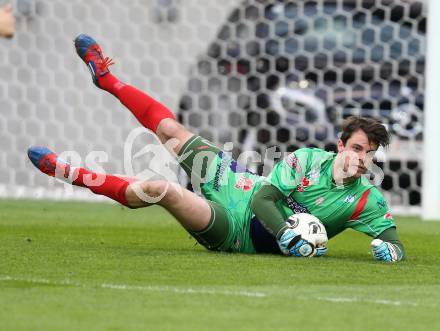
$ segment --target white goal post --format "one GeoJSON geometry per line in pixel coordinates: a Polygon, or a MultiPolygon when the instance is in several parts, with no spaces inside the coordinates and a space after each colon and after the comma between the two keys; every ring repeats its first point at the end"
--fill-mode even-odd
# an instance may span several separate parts
{"type": "Polygon", "coordinates": [[[440,126],[440,24],[440,1],[436,0],[429,0],[428,7],[428,24],[426,82],[425,126],[424,143],[424,166],[422,200],[422,217],[426,220],[436,220],[440,221],[440,126]]]}

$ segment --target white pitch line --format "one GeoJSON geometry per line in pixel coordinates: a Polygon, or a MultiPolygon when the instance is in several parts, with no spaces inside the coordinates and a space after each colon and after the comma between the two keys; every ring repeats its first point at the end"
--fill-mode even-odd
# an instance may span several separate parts
{"type": "Polygon", "coordinates": [[[352,297],[317,297],[318,300],[333,302],[338,303],[360,302],[386,305],[401,306],[419,306],[419,304],[410,302],[405,302],[389,300],[378,299],[376,300],[367,299],[352,297]]]}
{"type": "Polygon", "coordinates": [[[339,297],[317,297],[318,300],[333,302],[337,303],[354,302],[359,301],[355,298],[339,297]]]}
{"type": "MultiPolygon", "coordinates": [[[[64,286],[71,286],[85,288],[99,288],[117,290],[156,292],[165,292],[183,294],[202,294],[215,295],[236,296],[245,297],[264,298],[276,293],[243,291],[221,290],[206,288],[200,287],[202,288],[159,286],[148,286],[106,283],[93,285],[94,284],[89,285],[69,280],[54,281],[41,278],[28,278],[5,276],[0,276],[0,282],[17,281],[35,284],[42,284],[64,286]]],[[[360,303],[369,303],[385,305],[400,306],[419,306],[419,304],[412,302],[406,302],[381,299],[377,299],[375,300],[357,297],[324,297],[311,294],[308,296],[304,296],[296,297],[297,299],[308,300],[312,299],[336,303],[351,303],[355,302],[360,303]]]]}
{"type": "Polygon", "coordinates": [[[17,281],[31,283],[37,284],[58,285],[68,285],[73,286],[82,287],[82,285],[78,283],[70,281],[71,280],[52,281],[47,279],[35,278],[26,278],[18,277],[4,276],[0,276],[0,281],[17,281]]]}
{"type": "Polygon", "coordinates": [[[13,281],[17,281],[35,284],[60,285],[63,286],[67,285],[70,286],[86,288],[97,287],[107,289],[119,290],[138,291],[166,292],[184,294],[203,294],[216,295],[235,296],[250,297],[263,298],[267,296],[267,293],[244,291],[220,290],[205,288],[189,288],[181,287],[159,286],[142,286],[122,284],[110,284],[106,283],[95,285],[88,285],[68,280],[52,281],[47,279],[33,278],[25,278],[6,276],[0,276],[0,282],[13,281]]]}
{"type": "Polygon", "coordinates": [[[128,285],[106,284],[101,284],[100,287],[103,288],[107,288],[119,290],[131,290],[146,291],[169,292],[189,294],[215,294],[235,296],[258,297],[265,297],[268,295],[266,293],[258,292],[238,291],[222,290],[218,290],[206,288],[184,288],[164,286],[138,286],[128,285]]]}

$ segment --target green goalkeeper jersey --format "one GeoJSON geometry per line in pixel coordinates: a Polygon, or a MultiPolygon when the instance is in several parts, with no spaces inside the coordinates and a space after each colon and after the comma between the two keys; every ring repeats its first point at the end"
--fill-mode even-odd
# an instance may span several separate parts
{"type": "Polygon", "coordinates": [[[327,152],[316,148],[302,148],[290,154],[275,166],[266,181],[276,187],[286,197],[277,201],[276,206],[285,219],[295,212],[307,211],[319,218],[326,228],[329,238],[348,228],[376,237],[387,229],[395,226],[393,219],[386,202],[379,190],[375,187],[363,176],[346,185],[336,185],[333,180],[332,167],[336,154],[327,152]]]}
{"type": "Polygon", "coordinates": [[[181,155],[189,153],[180,163],[187,172],[195,189],[203,194],[212,206],[212,222],[209,229],[201,233],[192,233],[202,244],[211,249],[234,252],[255,253],[280,253],[275,237],[274,229],[280,226],[285,228],[285,221],[292,213],[309,212],[320,218],[326,227],[329,237],[333,236],[347,228],[353,228],[376,238],[384,230],[395,226],[385,201],[379,191],[365,179],[360,179],[340,188],[334,184],[332,178],[332,165],[336,155],[319,149],[299,149],[277,164],[268,178],[256,175],[241,166],[227,154],[200,137],[195,136],[182,147],[181,155]],[[266,190],[272,195],[267,199],[266,190]]]}

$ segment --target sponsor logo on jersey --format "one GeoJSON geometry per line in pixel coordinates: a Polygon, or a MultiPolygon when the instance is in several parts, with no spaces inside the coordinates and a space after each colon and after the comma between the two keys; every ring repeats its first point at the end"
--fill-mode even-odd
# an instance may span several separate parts
{"type": "Polygon", "coordinates": [[[386,201],[382,198],[380,198],[379,200],[378,198],[377,205],[379,208],[385,208],[386,206],[386,201]]]}
{"type": "Polygon", "coordinates": [[[304,189],[310,185],[310,181],[307,177],[303,177],[303,179],[302,179],[300,184],[297,186],[297,190],[300,192],[304,192],[304,189]]]}
{"type": "Polygon", "coordinates": [[[344,200],[345,203],[353,203],[355,200],[355,195],[349,194],[344,200]]]}
{"type": "Polygon", "coordinates": [[[286,201],[287,206],[292,210],[293,214],[304,213],[309,213],[309,211],[308,209],[297,202],[292,198],[291,197],[287,197],[285,201],[286,201]]]}
{"type": "Polygon", "coordinates": [[[198,150],[205,150],[209,148],[209,146],[205,145],[203,145],[196,148],[198,150]]]}
{"type": "Polygon", "coordinates": [[[286,158],[286,162],[289,167],[296,170],[297,172],[301,172],[302,170],[298,159],[294,153],[290,153],[286,158]]]}
{"type": "Polygon", "coordinates": [[[229,161],[227,158],[223,158],[221,154],[220,156],[222,157],[221,163],[217,165],[216,173],[215,174],[214,178],[214,182],[213,186],[214,190],[219,191],[220,185],[221,180],[228,165],[229,161]]]}
{"type": "Polygon", "coordinates": [[[310,173],[309,178],[314,181],[317,181],[320,177],[320,173],[319,169],[312,169],[310,173]]]}
{"type": "Polygon", "coordinates": [[[253,187],[254,183],[251,179],[246,178],[246,177],[243,176],[239,178],[240,179],[236,182],[235,187],[237,189],[241,189],[246,192],[250,190],[253,187]]]}
{"type": "Polygon", "coordinates": [[[308,187],[310,184],[310,180],[308,178],[304,177],[302,180],[302,184],[304,187],[308,187]]]}
{"type": "Polygon", "coordinates": [[[318,206],[322,204],[325,200],[325,198],[323,197],[318,197],[320,198],[316,199],[315,204],[318,206]]]}
{"type": "Polygon", "coordinates": [[[388,214],[387,212],[384,216],[384,219],[393,219],[393,218],[392,214],[388,212],[388,214]]]}

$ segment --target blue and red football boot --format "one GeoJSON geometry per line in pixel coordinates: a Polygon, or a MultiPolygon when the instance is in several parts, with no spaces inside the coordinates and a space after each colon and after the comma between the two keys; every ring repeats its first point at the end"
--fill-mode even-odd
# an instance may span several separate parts
{"type": "Polygon", "coordinates": [[[58,158],[57,154],[48,149],[44,147],[30,147],[28,150],[28,156],[34,166],[38,168],[42,172],[50,176],[59,178],[60,177],[68,178],[70,170],[70,165],[65,161],[58,158]]]}
{"type": "Polygon", "coordinates": [[[113,60],[108,57],[104,57],[102,50],[98,43],[91,37],[85,34],[81,34],[75,38],[74,42],[76,51],[80,58],[85,62],[89,69],[94,83],[98,87],[100,87],[99,82],[99,78],[109,73],[108,67],[114,64],[113,60]]]}

